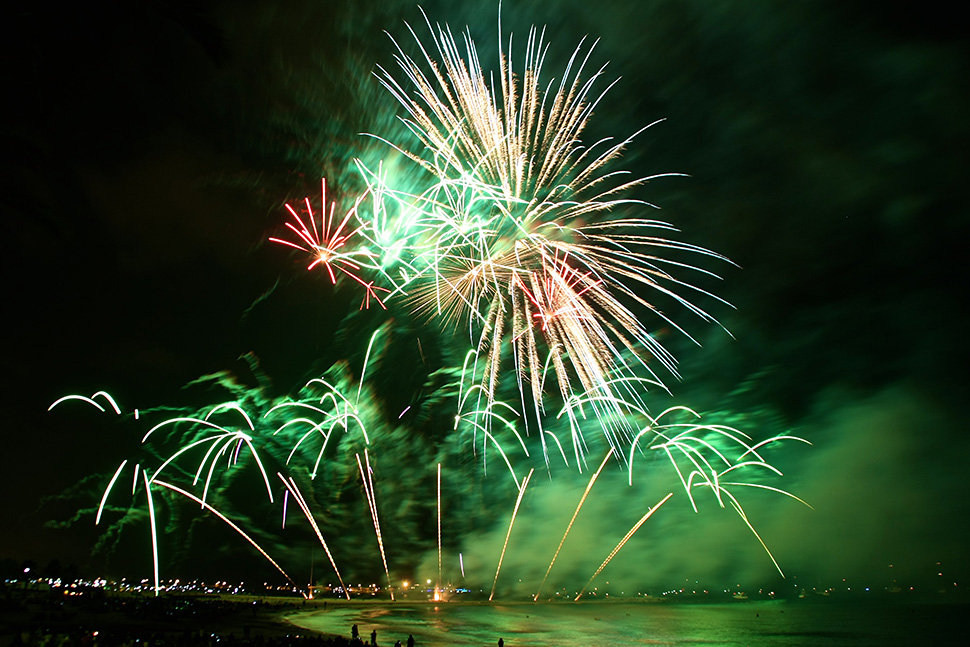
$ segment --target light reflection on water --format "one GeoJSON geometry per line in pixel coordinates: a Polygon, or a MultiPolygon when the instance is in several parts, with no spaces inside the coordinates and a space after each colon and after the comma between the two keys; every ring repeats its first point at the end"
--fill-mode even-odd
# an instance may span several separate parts
{"type": "Polygon", "coordinates": [[[807,647],[844,645],[901,646],[943,644],[961,624],[966,605],[880,605],[802,604],[795,602],[776,601],[695,605],[616,603],[559,604],[414,604],[408,603],[331,605],[327,611],[320,610],[291,616],[290,621],[301,627],[349,637],[351,624],[358,623],[362,639],[369,640],[371,630],[377,630],[377,644],[388,647],[398,640],[405,644],[409,633],[415,637],[416,647],[468,645],[494,646],[501,636],[506,647],[525,645],[559,647],[627,647],[639,645],[686,645],[807,647]]]}

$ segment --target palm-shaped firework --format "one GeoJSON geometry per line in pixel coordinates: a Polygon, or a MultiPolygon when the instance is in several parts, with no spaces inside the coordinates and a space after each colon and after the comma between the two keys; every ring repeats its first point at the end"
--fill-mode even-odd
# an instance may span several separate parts
{"type": "MultiPolygon", "coordinates": [[[[253,440],[254,427],[251,418],[238,403],[228,402],[211,407],[203,416],[179,416],[166,419],[150,428],[142,439],[143,456],[152,462],[161,461],[159,466],[153,469],[146,466],[144,459],[136,462],[124,458],[113,474],[103,492],[95,516],[95,525],[100,524],[110,496],[126,467],[133,462],[131,495],[135,495],[139,487],[143,488],[151,535],[155,594],[160,592],[159,538],[156,521],[156,499],[160,490],[173,492],[196,503],[204,510],[213,514],[244,538],[296,588],[295,584],[286,572],[249,534],[225,515],[206,498],[215,479],[216,466],[225,458],[227,471],[239,466],[244,448],[252,457],[257,466],[267,490],[269,501],[273,503],[273,496],[268,477],[253,440]],[[168,431],[167,441],[174,441],[178,449],[162,461],[158,447],[149,449],[149,438],[156,440],[168,431]],[[196,448],[205,450],[195,470],[182,464],[191,458],[196,448]],[[201,497],[185,489],[197,486],[202,483],[201,497]],[[214,421],[227,414],[236,415],[235,421],[214,421]],[[172,483],[172,479],[183,482],[184,488],[172,483]],[[243,429],[237,424],[241,420],[243,429]]],[[[65,402],[78,401],[88,404],[103,412],[108,411],[100,402],[108,404],[116,415],[121,415],[121,410],[114,398],[104,390],[90,396],[72,395],[61,397],[50,405],[49,410],[65,402]]],[[[140,416],[136,409],[133,417],[137,421],[140,416]]]]}

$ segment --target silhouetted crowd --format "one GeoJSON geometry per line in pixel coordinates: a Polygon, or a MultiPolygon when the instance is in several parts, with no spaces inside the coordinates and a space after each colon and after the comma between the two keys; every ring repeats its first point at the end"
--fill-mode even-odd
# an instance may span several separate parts
{"type": "MultiPolygon", "coordinates": [[[[260,599],[249,601],[187,596],[143,597],[107,594],[100,589],[81,591],[81,595],[68,595],[63,591],[39,591],[19,590],[0,587],[0,647],[377,647],[377,631],[371,630],[368,641],[362,637],[356,624],[352,625],[350,638],[324,635],[293,628],[290,634],[286,625],[275,623],[274,614],[302,608],[306,603],[298,598],[292,601],[260,599]]],[[[405,647],[416,647],[414,636],[408,635],[405,647]]],[[[398,639],[393,647],[404,647],[398,639]]],[[[505,647],[499,638],[498,647],[505,647]]]]}
{"type": "Polygon", "coordinates": [[[249,602],[198,597],[142,597],[110,596],[98,591],[85,591],[83,595],[67,597],[63,592],[12,591],[6,588],[0,596],[0,647],[350,647],[349,639],[305,632],[286,634],[286,627],[280,626],[265,634],[259,629],[253,630],[247,622],[265,614],[301,608],[302,600],[290,602],[257,600],[249,602]]]}
{"type": "Polygon", "coordinates": [[[79,628],[72,630],[50,630],[40,627],[32,629],[22,629],[13,635],[10,645],[14,647],[242,647],[347,647],[351,644],[347,639],[320,635],[280,635],[269,637],[257,632],[248,635],[237,635],[233,632],[226,634],[216,634],[197,631],[142,631],[132,628],[112,628],[101,630],[79,628]]]}

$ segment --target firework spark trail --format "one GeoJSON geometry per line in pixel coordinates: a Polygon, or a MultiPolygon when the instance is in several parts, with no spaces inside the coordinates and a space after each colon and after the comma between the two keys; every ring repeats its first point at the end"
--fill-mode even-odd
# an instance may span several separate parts
{"type": "Polygon", "coordinates": [[[624,537],[607,557],[592,576],[589,581],[579,593],[573,601],[578,601],[592,582],[633,535],[653,514],[657,510],[668,500],[673,496],[673,492],[666,495],[658,504],[650,509],[631,529],[624,537]]]}
{"type": "Polygon", "coordinates": [[[296,583],[293,580],[265,550],[237,525],[208,503],[183,489],[169,483],[158,480],[153,481],[158,485],[169,489],[194,501],[217,516],[238,533],[255,548],[292,584],[295,589],[300,590],[296,583]]]}
{"type": "Polygon", "coordinates": [[[291,408],[302,408],[310,410],[320,415],[324,419],[319,422],[303,417],[292,418],[284,423],[273,432],[274,437],[295,424],[309,424],[309,430],[300,437],[291,449],[284,463],[289,464],[301,444],[317,432],[324,438],[310,474],[311,480],[316,477],[325,451],[335,428],[342,427],[345,431],[349,431],[348,422],[356,422],[364,437],[367,442],[367,433],[359,418],[349,413],[346,402],[338,402],[335,393],[329,393],[321,397],[321,403],[329,400],[335,404],[337,414],[303,402],[285,402],[275,406],[266,413],[267,417],[276,411],[291,408]],[[343,412],[339,410],[343,405],[343,412]]]}
{"type": "Polygon", "coordinates": [[[360,472],[367,502],[371,515],[382,561],[388,585],[388,589],[392,602],[394,599],[393,590],[391,586],[384,545],[381,531],[372,476],[373,472],[369,462],[369,457],[366,449],[365,453],[366,472],[364,466],[361,462],[359,453],[355,455],[360,472]]]}
{"type": "Polygon", "coordinates": [[[294,444],[285,461],[288,465],[303,442],[318,433],[324,438],[309,476],[315,480],[325,451],[335,429],[341,428],[348,433],[353,424],[360,432],[366,445],[371,444],[365,423],[361,417],[359,407],[364,381],[367,374],[374,346],[383,328],[379,328],[370,336],[355,394],[348,397],[339,386],[324,378],[314,378],[305,383],[304,390],[313,385],[323,387],[324,391],[319,398],[319,406],[300,401],[280,403],[269,409],[264,417],[268,417],[277,412],[293,408],[308,411],[320,417],[319,421],[305,417],[295,417],[286,421],[273,432],[274,437],[294,425],[305,424],[310,427],[294,444]]]}
{"type": "Polygon", "coordinates": [[[124,459],[115,472],[104,492],[102,497],[96,514],[95,525],[99,524],[108,497],[116,481],[127,463],[127,459],[124,459]]]}
{"type": "Polygon", "coordinates": [[[284,497],[282,514],[282,518],[281,529],[285,529],[285,525],[287,513],[289,494],[289,490],[284,490],[284,497]]]}
{"type": "MultiPolygon", "coordinates": [[[[746,461],[732,464],[721,472],[711,472],[710,475],[699,471],[692,472],[688,481],[689,487],[708,487],[713,491],[721,507],[725,507],[723,497],[728,498],[730,505],[735,511],[765,551],[780,575],[785,578],[784,572],[771,551],[748,517],[742,505],[728,487],[748,487],[770,491],[786,496],[812,509],[811,505],[794,494],[782,489],[758,483],[724,481],[722,477],[726,474],[733,471],[753,467],[761,467],[781,477],[781,472],[773,466],[762,461],[746,461]],[[699,477],[699,482],[694,482],[695,476],[699,477]]],[[[784,437],[789,439],[809,443],[803,439],[795,437],[784,437]]]]}
{"type": "Polygon", "coordinates": [[[513,422],[512,417],[518,418],[519,414],[509,404],[499,401],[492,401],[482,405],[484,389],[478,384],[467,386],[467,382],[475,379],[478,355],[475,351],[469,351],[465,356],[459,381],[458,410],[455,417],[454,428],[456,432],[462,423],[471,425],[473,433],[472,448],[477,453],[477,434],[482,432],[482,457],[483,471],[487,475],[487,451],[489,441],[499,453],[518,488],[520,484],[507,454],[493,432],[495,421],[499,429],[507,430],[513,435],[527,458],[529,453],[526,443],[513,422]]]}
{"type": "Polygon", "coordinates": [[[64,396],[56,400],[48,407],[48,411],[52,410],[58,405],[66,401],[77,400],[85,402],[104,412],[107,411],[94,399],[100,396],[107,401],[116,414],[120,415],[121,411],[115,400],[106,391],[99,391],[89,397],[78,395],[72,395],[64,396]]]}
{"type": "Polygon", "coordinates": [[[151,483],[146,473],[142,472],[145,484],[150,524],[152,543],[152,550],[154,577],[154,588],[156,597],[160,594],[160,589],[157,531],[154,506],[151,494],[151,483]]]}
{"type": "Polygon", "coordinates": [[[437,509],[437,546],[438,568],[436,594],[441,585],[441,565],[442,561],[441,522],[441,463],[437,463],[437,509]]]}
{"type": "MultiPolygon", "coordinates": [[[[664,451],[679,477],[694,511],[698,510],[692,491],[693,487],[710,487],[720,506],[725,507],[721,495],[728,483],[720,481],[722,475],[745,469],[761,468],[781,477],[781,472],[765,460],[758,450],[768,445],[784,440],[789,440],[809,444],[804,438],[788,435],[777,436],[752,444],[748,435],[728,426],[692,423],[658,424],[661,419],[672,412],[683,412],[700,419],[697,413],[687,407],[677,406],[665,411],[638,433],[631,444],[629,459],[627,463],[630,484],[632,485],[633,466],[637,447],[641,439],[649,434],[656,441],[648,448],[664,451]],[[683,469],[677,461],[678,455],[685,459],[692,469],[685,478],[683,469]],[[724,469],[719,471],[714,465],[721,465],[724,469]],[[753,459],[744,460],[749,454],[753,459]]],[[[754,483],[733,482],[729,485],[758,487],[780,493],[804,503],[801,499],[781,489],[754,483]]]]}
{"type": "Polygon", "coordinates": [[[299,243],[270,236],[269,241],[288,246],[309,254],[313,259],[307,267],[308,272],[320,264],[326,269],[332,284],[337,285],[336,269],[365,288],[365,302],[369,308],[369,301],[372,297],[383,309],[387,308],[377,293],[378,290],[389,293],[388,289],[374,286],[374,281],[367,282],[356,273],[364,267],[374,269],[372,265],[367,265],[365,261],[369,261],[375,257],[374,253],[364,249],[343,250],[364,225],[359,225],[354,229],[355,224],[347,225],[352,219],[357,223],[357,213],[360,205],[367,196],[367,192],[359,197],[340,223],[336,224],[334,217],[336,202],[331,202],[327,212],[326,183],[325,178],[321,180],[321,203],[322,207],[319,230],[317,226],[309,198],[304,199],[308,215],[309,228],[290,204],[284,205],[298,225],[284,223],[296,236],[299,243]]]}
{"type": "Polygon", "coordinates": [[[634,396],[622,400],[618,395],[605,395],[599,392],[589,392],[575,395],[565,402],[556,419],[567,418],[576,459],[581,471],[586,462],[585,444],[581,429],[588,417],[587,408],[591,411],[614,453],[622,457],[621,442],[630,437],[625,432],[630,420],[642,418],[648,421],[651,426],[654,422],[641,398],[635,395],[637,389],[646,390],[652,387],[662,386],[657,382],[644,378],[627,376],[614,378],[611,382],[616,386],[616,390],[624,390],[634,396]],[[613,416],[609,415],[610,407],[623,407],[627,413],[620,422],[613,416]]]}
{"type": "Polygon", "coordinates": [[[489,597],[489,602],[493,599],[499,575],[507,548],[509,540],[518,510],[528,484],[535,470],[531,468],[528,474],[523,480],[519,489],[517,499],[513,510],[508,529],[498,563],[495,576],[493,581],[493,585],[489,597]]]}
{"type": "Polygon", "coordinates": [[[285,461],[288,465],[301,445],[316,432],[324,438],[310,474],[311,480],[316,477],[325,451],[335,428],[340,427],[349,432],[349,422],[356,422],[366,441],[367,434],[360,420],[349,412],[346,402],[337,401],[338,392],[326,393],[321,398],[321,403],[331,401],[335,407],[336,413],[302,402],[285,402],[275,406],[267,412],[266,417],[279,410],[291,408],[304,408],[319,414],[323,419],[319,422],[303,417],[290,418],[273,432],[274,436],[294,425],[305,424],[309,425],[309,430],[301,436],[293,446],[285,461]]]}
{"type": "Polygon", "coordinates": [[[209,446],[195,473],[193,485],[197,484],[207,463],[209,467],[204,483],[202,500],[206,500],[216,463],[223,454],[229,452],[229,468],[237,462],[240,447],[243,443],[248,447],[260,471],[270,503],[274,501],[268,476],[253,442],[252,436],[242,431],[228,429],[209,420],[212,415],[221,410],[226,409],[238,412],[244,419],[250,431],[254,431],[253,423],[247,414],[237,405],[229,403],[213,407],[203,419],[187,417],[177,417],[166,420],[152,427],[142,439],[143,445],[158,430],[167,426],[185,422],[201,428],[214,430],[218,433],[194,441],[182,447],[168,458],[154,472],[152,480],[156,479],[163,470],[187,452],[196,447],[207,444],[209,446]],[[235,444],[237,451],[229,451],[235,444]]]}
{"type": "Polygon", "coordinates": [[[365,376],[368,368],[370,357],[374,344],[382,330],[380,327],[372,333],[372,334],[367,347],[361,370],[361,374],[358,383],[357,394],[354,406],[355,413],[357,413],[357,407],[359,404],[360,398],[365,376]]]}
{"type": "Polygon", "coordinates": [[[555,552],[544,576],[533,598],[534,601],[537,601],[543,587],[559,554],[566,539],[592,487],[600,473],[614,453],[612,448],[610,448],[599,467],[592,476],[567,526],[563,536],[555,552]]]}
{"type": "MultiPolygon", "coordinates": [[[[155,595],[159,595],[159,580],[158,543],[153,500],[151,494],[151,481],[148,477],[146,472],[140,469],[140,465],[136,465],[133,471],[132,496],[135,494],[139,473],[143,476],[145,482],[146,504],[149,513],[151,542],[152,546],[154,581],[155,579],[155,595]]],[[[128,461],[124,459],[113,475],[101,498],[95,518],[95,525],[99,525],[109,494],[128,461]]]]}
{"type": "Polygon", "coordinates": [[[326,409],[303,402],[284,402],[273,407],[266,413],[266,417],[278,411],[293,408],[308,410],[320,416],[320,422],[303,416],[289,419],[273,432],[274,437],[297,423],[309,425],[308,431],[301,435],[290,451],[285,461],[288,465],[301,445],[315,433],[319,433],[323,439],[310,474],[311,480],[316,477],[325,451],[335,429],[342,428],[345,432],[349,432],[353,424],[360,432],[365,444],[371,444],[364,421],[360,417],[356,404],[343,395],[337,387],[321,378],[314,378],[305,385],[318,384],[324,386],[327,390],[320,398],[320,404],[330,403],[332,410],[326,409]]]}
{"type": "Polygon", "coordinates": [[[342,578],[327,544],[308,506],[295,482],[291,476],[288,481],[283,475],[277,472],[277,476],[283,481],[284,485],[291,494],[300,507],[325,551],[339,581],[342,589],[347,599],[350,600],[350,594],[343,582],[342,578]]]}

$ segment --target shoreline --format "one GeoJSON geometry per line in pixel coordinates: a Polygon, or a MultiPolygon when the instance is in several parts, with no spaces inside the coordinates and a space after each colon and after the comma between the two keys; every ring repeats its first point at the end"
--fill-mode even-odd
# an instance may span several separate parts
{"type": "MultiPolygon", "coordinates": [[[[117,647],[139,641],[143,644],[176,645],[187,647],[211,647],[218,641],[225,647],[253,645],[268,647],[361,646],[350,638],[351,622],[361,623],[361,638],[366,642],[367,626],[352,615],[359,611],[363,617],[383,607],[408,608],[446,606],[486,607],[529,607],[538,604],[531,601],[508,601],[497,603],[476,600],[441,602],[425,600],[352,599],[332,598],[309,600],[290,597],[189,595],[152,597],[105,592],[73,597],[59,593],[4,588],[0,594],[0,647],[117,647]],[[348,624],[335,632],[317,629],[301,619],[320,615],[328,610],[337,611],[348,624]]],[[[838,609],[848,604],[855,608],[894,606],[898,604],[933,607],[970,604],[965,596],[932,596],[928,598],[915,598],[775,600],[770,603],[787,609],[831,606],[838,609]]],[[[619,604],[688,606],[718,605],[764,611],[764,600],[738,601],[706,601],[668,600],[653,598],[649,600],[590,600],[586,602],[539,602],[538,606],[593,606],[619,604]]]]}

